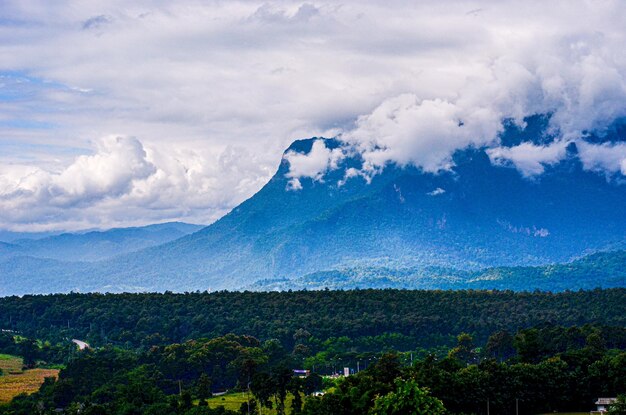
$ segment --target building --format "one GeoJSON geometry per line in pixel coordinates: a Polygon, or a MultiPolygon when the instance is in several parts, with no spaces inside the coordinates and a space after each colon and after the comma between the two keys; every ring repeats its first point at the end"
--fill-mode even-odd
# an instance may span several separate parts
{"type": "Polygon", "coordinates": [[[596,407],[597,407],[595,411],[591,411],[590,414],[593,415],[600,414],[604,414],[608,411],[609,407],[617,401],[617,398],[598,398],[598,399],[595,403],[596,407]]]}

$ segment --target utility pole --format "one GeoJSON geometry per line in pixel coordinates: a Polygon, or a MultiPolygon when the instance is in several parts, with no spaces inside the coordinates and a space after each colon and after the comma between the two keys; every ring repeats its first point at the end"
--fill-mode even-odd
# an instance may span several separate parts
{"type": "Polygon", "coordinates": [[[519,415],[519,400],[520,399],[516,398],[516,415],[519,415]]]}
{"type": "Polygon", "coordinates": [[[360,370],[360,363],[361,362],[357,361],[357,374],[360,370]]]}
{"type": "Polygon", "coordinates": [[[487,415],[491,414],[490,413],[490,401],[488,397],[487,402],[487,415]]]}
{"type": "Polygon", "coordinates": [[[178,380],[179,392],[179,396],[182,396],[182,385],[181,380],[178,380]]]}
{"type": "Polygon", "coordinates": [[[251,384],[250,380],[247,384],[247,391],[246,395],[247,401],[248,415],[250,415],[250,401],[249,397],[250,389],[250,382],[251,384]]]}

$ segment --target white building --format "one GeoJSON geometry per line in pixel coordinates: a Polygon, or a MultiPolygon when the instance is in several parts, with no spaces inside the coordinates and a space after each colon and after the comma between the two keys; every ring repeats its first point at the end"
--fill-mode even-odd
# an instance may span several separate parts
{"type": "Polygon", "coordinates": [[[609,407],[617,401],[617,398],[598,398],[598,400],[594,403],[597,407],[596,411],[592,411],[589,413],[593,415],[600,414],[604,414],[608,411],[609,407]]]}

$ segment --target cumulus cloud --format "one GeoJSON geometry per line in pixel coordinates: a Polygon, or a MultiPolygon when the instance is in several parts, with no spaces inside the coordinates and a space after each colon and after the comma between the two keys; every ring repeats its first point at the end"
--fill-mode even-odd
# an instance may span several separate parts
{"type": "MultiPolygon", "coordinates": [[[[626,17],[621,0],[594,2],[549,1],[465,2],[346,1],[341,4],[282,0],[211,2],[181,0],[174,3],[118,0],[80,3],[6,0],[0,6],[0,144],[2,202],[20,209],[0,212],[0,226],[95,227],[176,219],[212,221],[260,188],[276,168],[282,152],[295,137],[338,136],[363,154],[367,170],[347,172],[345,180],[358,176],[367,178],[389,163],[412,164],[432,172],[451,168],[451,154],[458,148],[481,145],[492,149],[493,159],[512,164],[529,176],[561,156],[564,143],[581,141],[587,131],[602,130],[614,120],[626,115],[626,54],[626,17]],[[525,115],[550,113],[550,132],[559,144],[549,148],[503,148],[498,138],[505,118],[523,127],[525,115]],[[118,132],[137,139],[146,155],[129,141],[95,149],[91,140],[118,132]],[[77,178],[85,169],[109,164],[119,174],[77,178]],[[115,146],[127,146],[128,156],[121,155],[115,146]],[[67,215],[59,210],[61,205],[69,206],[67,215]],[[76,172],[62,176],[71,166],[76,172]]],[[[297,189],[303,176],[320,181],[338,153],[317,147],[313,155],[293,155],[292,189],[297,189]]],[[[582,147],[579,155],[587,169],[624,172],[620,146],[582,147]]]]}
{"type": "Polygon", "coordinates": [[[310,150],[308,153],[301,153],[294,151],[287,152],[284,157],[289,163],[289,170],[286,176],[290,178],[288,188],[291,190],[301,190],[302,186],[299,178],[305,177],[313,179],[315,181],[322,181],[325,173],[329,170],[337,168],[338,163],[343,157],[343,153],[340,148],[332,149],[327,148],[324,140],[320,139],[314,141],[310,150]]]}
{"type": "MultiPolygon", "coordinates": [[[[453,97],[432,99],[420,98],[414,94],[406,94],[386,100],[370,114],[359,117],[355,128],[343,134],[342,139],[360,150],[365,160],[365,169],[375,171],[390,162],[402,165],[411,164],[431,173],[451,168],[451,156],[456,150],[468,147],[487,147],[492,161],[501,164],[505,161],[511,162],[526,176],[542,174],[545,165],[556,163],[566,155],[565,149],[568,143],[582,137],[589,131],[604,131],[616,120],[626,116],[626,63],[624,59],[616,59],[609,51],[614,50],[609,37],[587,34],[570,39],[558,37],[536,49],[530,45],[538,40],[531,36],[528,43],[521,41],[513,52],[506,51],[480,68],[475,76],[467,77],[453,97]],[[556,137],[556,142],[546,146],[524,143],[512,148],[499,147],[499,138],[505,119],[524,129],[524,118],[539,114],[550,114],[549,133],[556,137]]],[[[619,147],[606,147],[595,152],[619,152],[619,147]]],[[[595,163],[594,168],[609,166],[595,163]]]]}
{"type": "Polygon", "coordinates": [[[254,159],[245,149],[226,148],[221,154],[211,154],[173,147],[166,151],[144,146],[137,138],[122,136],[108,136],[97,141],[93,154],[79,156],[69,166],[58,172],[22,165],[7,165],[0,167],[0,226],[16,230],[78,229],[90,227],[108,227],[113,223],[127,225],[178,219],[182,217],[193,218],[194,222],[209,223],[228,211],[231,206],[240,202],[266,180],[261,171],[240,171],[241,158],[254,159]],[[258,181],[245,179],[251,176],[264,177],[258,181]],[[224,180],[218,180],[214,177],[224,174],[224,180]]]}
{"type": "Polygon", "coordinates": [[[538,175],[544,172],[546,165],[556,164],[566,156],[567,141],[559,141],[545,146],[525,142],[513,147],[499,147],[487,149],[487,153],[493,164],[506,165],[511,162],[523,175],[528,177],[538,175]]]}
{"type": "Polygon", "coordinates": [[[137,139],[115,136],[109,136],[98,141],[95,155],[81,156],[58,175],[50,175],[50,183],[41,183],[48,187],[43,191],[40,187],[37,192],[46,191],[50,196],[50,200],[53,204],[64,206],[78,202],[85,202],[106,197],[115,197],[130,191],[133,181],[145,179],[156,172],[155,166],[146,159],[146,153],[142,145],[137,139]]]}
{"type": "Polygon", "coordinates": [[[426,171],[433,172],[449,168],[451,164],[451,155],[457,149],[473,145],[481,145],[491,143],[501,129],[500,118],[480,107],[464,110],[454,103],[438,99],[420,101],[413,95],[402,95],[386,101],[368,115],[360,117],[357,122],[357,128],[343,135],[342,139],[356,147],[363,155],[366,170],[379,168],[389,162],[394,162],[402,166],[412,164],[421,167],[426,171]]]}
{"type": "Polygon", "coordinates": [[[591,144],[581,140],[577,145],[579,152],[579,156],[585,168],[589,170],[612,173],[621,172],[621,174],[626,176],[626,143],[617,143],[591,144]]]}
{"type": "Polygon", "coordinates": [[[48,205],[66,208],[76,204],[88,204],[107,197],[117,197],[130,191],[135,180],[145,179],[156,172],[155,166],[146,160],[146,154],[140,142],[132,138],[109,136],[98,141],[96,154],[80,156],[61,173],[52,173],[36,168],[30,168],[6,166],[0,177],[0,197],[6,209],[17,209],[23,204],[44,203],[48,205]]]}

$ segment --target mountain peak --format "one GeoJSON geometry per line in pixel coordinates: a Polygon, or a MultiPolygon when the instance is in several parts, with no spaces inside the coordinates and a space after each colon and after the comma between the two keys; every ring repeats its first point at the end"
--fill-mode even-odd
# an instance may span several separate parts
{"type": "Polygon", "coordinates": [[[319,140],[323,140],[326,148],[333,149],[337,148],[341,146],[341,142],[337,138],[315,137],[310,137],[312,138],[298,139],[292,142],[284,152],[283,155],[285,155],[290,152],[293,152],[307,154],[310,152],[314,143],[319,140]]]}
{"type": "MultiPolygon", "coordinates": [[[[349,153],[333,166],[328,165],[322,176],[300,177],[301,189],[290,192],[287,187],[293,154],[308,155],[321,139],[325,149],[335,150],[344,144],[336,139],[315,137],[293,142],[286,151],[277,173],[260,191],[213,224],[180,239],[90,265],[52,264],[48,262],[12,261],[0,266],[0,275],[9,278],[17,272],[24,281],[54,281],[88,290],[135,287],[142,290],[240,289],[262,279],[292,278],[322,271],[376,269],[382,270],[411,269],[412,278],[432,274],[432,269],[473,272],[490,267],[530,265],[536,266],[570,260],[591,252],[609,249],[617,250],[626,248],[626,193],[620,185],[607,181],[605,177],[564,160],[547,168],[538,180],[530,180],[510,166],[493,164],[485,149],[472,148],[455,152],[451,169],[432,174],[410,165],[403,167],[390,163],[366,181],[358,175],[346,180],[347,169],[361,167],[360,155],[349,153]],[[95,276],[87,283],[79,278],[87,272],[95,276]],[[34,276],[29,280],[24,273],[34,276]]],[[[29,287],[28,291],[42,292],[47,289],[29,287]]]]}

